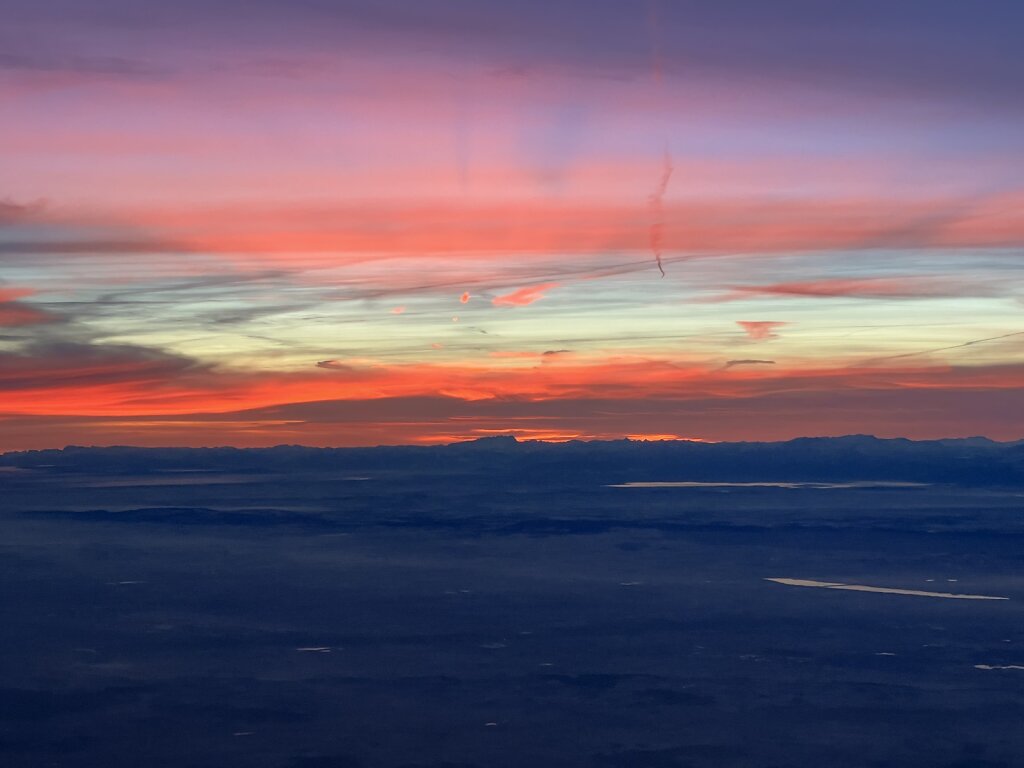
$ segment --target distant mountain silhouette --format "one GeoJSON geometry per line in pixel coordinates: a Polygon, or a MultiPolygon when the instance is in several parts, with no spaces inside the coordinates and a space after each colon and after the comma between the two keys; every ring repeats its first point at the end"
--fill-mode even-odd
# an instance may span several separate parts
{"type": "Polygon", "coordinates": [[[800,438],[778,443],[702,443],[686,441],[573,441],[562,443],[519,441],[510,434],[441,446],[385,446],[373,448],[315,448],[289,445],[266,448],[139,448],[122,446],[101,448],[70,446],[64,449],[15,452],[0,455],[0,467],[43,468],[64,472],[97,472],[111,474],[162,473],[183,470],[257,473],[284,472],[370,472],[406,470],[500,475],[507,481],[540,482],[578,478],[582,482],[672,481],[685,480],[745,482],[758,481],[819,481],[894,480],[936,483],[1024,485],[1024,442],[1000,443],[979,437],[926,441],[878,438],[868,435],[800,438]]]}
{"type": "Polygon", "coordinates": [[[447,448],[466,448],[481,449],[504,450],[516,448],[520,443],[515,436],[511,434],[499,435],[489,436],[451,444],[447,448]]]}

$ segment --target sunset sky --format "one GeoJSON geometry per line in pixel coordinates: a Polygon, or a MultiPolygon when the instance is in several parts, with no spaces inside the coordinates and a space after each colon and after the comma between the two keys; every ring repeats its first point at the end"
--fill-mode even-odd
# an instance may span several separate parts
{"type": "Polygon", "coordinates": [[[981,435],[1004,440],[1024,437],[1024,7],[1019,0],[614,2],[599,0],[0,0],[0,450],[85,444],[216,445],[436,443],[510,432],[522,438],[759,440],[852,433],[928,438],[981,435]]]}

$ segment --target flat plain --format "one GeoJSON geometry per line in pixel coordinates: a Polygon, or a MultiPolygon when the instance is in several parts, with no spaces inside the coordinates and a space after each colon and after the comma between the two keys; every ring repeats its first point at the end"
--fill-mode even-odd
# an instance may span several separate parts
{"type": "Polygon", "coordinates": [[[685,482],[700,474],[658,465],[638,478],[635,462],[596,472],[590,462],[537,472],[515,457],[527,447],[497,444],[415,461],[400,453],[307,461],[155,455],[133,464],[40,456],[12,460],[0,475],[0,762],[9,767],[451,768],[532,766],[670,768],[724,766],[926,766],[1000,768],[1024,764],[1024,487],[1011,483],[924,482],[919,475],[843,486],[851,477],[774,477],[783,486],[731,484],[615,487],[626,483],[685,482]],[[769,579],[1001,597],[1006,600],[931,599],[926,595],[806,588],[769,579]]]}

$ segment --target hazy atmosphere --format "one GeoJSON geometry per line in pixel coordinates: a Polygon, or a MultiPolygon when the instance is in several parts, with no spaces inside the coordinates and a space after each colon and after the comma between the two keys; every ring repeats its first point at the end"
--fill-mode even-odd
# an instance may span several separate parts
{"type": "Polygon", "coordinates": [[[440,443],[501,432],[546,439],[658,436],[716,440],[771,439],[868,432],[890,437],[1021,436],[1007,412],[1024,412],[1021,247],[1024,243],[1023,6],[1015,0],[897,2],[518,0],[342,0],[282,1],[2,0],[0,42],[0,450],[84,444],[217,445],[440,443]]]}
{"type": "Polygon", "coordinates": [[[0,0],[0,767],[5,768],[1024,768],[1024,0],[0,0]]]}

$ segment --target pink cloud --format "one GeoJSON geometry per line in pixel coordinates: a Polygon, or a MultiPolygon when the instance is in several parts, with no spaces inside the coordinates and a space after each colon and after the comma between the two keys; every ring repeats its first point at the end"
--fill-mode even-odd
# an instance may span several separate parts
{"type": "Polygon", "coordinates": [[[10,327],[36,325],[54,322],[57,318],[49,313],[21,304],[13,302],[0,303],[0,327],[10,327]]]}
{"type": "Polygon", "coordinates": [[[0,288],[0,303],[9,302],[32,295],[33,291],[29,289],[11,288],[0,288]]]}
{"type": "Polygon", "coordinates": [[[526,306],[533,303],[545,297],[546,292],[559,286],[559,283],[553,282],[549,282],[532,286],[524,287],[503,295],[495,297],[492,301],[493,306],[506,307],[526,306]]]}
{"type": "Polygon", "coordinates": [[[895,277],[841,278],[784,282],[763,285],[733,286],[730,291],[709,300],[717,302],[732,301],[768,296],[801,297],[909,298],[919,298],[959,296],[969,292],[975,295],[991,293],[991,287],[983,285],[967,285],[960,281],[930,277],[908,277],[895,277]]]}
{"type": "Polygon", "coordinates": [[[59,317],[49,312],[25,304],[17,300],[34,294],[31,289],[13,288],[0,288],[0,327],[13,327],[44,324],[58,321],[59,317]]]}
{"type": "Polygon", "coordinates": [[[777,321],[737,321],[750,339],[757,341],[775,339],[780,337],[773,331],[777,328],[787,324],[788,323],[777,321]]]}

